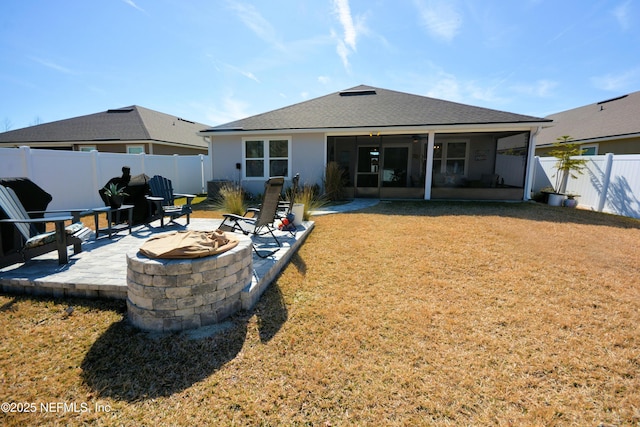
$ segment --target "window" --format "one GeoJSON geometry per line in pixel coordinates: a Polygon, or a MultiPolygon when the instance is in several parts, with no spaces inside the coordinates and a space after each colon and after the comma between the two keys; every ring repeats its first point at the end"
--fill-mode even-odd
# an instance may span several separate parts
{"type": "Polygon", "coordinates": [[[598,155],[598,151],[599,145],[597,144],[590,144],[588,145],[582,145],[579,147],[583,150],[582,155],[598,155]]]}
{"type": "Polygon", "coordinates": [[[144,153],[144,145],[127,145],[126,149],[128,154],[139,154],[144,153]]]}
{"type": "Polygon", "coordinates": [[[290,163],[290,139],[279,138],[275,139],[246,139],[243,144],[245,169],[244,172],[244,177],[248,179],[255,178],[265,179],[269,177],[278,176],[289,177],[290,163]]]}
{"type": "Polygon", "coordinates": [[[456,141],[457,142],[438,142],[434,144],[433,159],[433,170],[434,174],[439,173],[449,175],[466,175],[467,159],[467,153],[468,143],[456,141]]]}
{"type": "Polygon", "coordinates": [[[462,184],[467,174],[468,162],[468,155],[469,141],[436,141],[434,145],[433,154],[433,162],[432,181],[434,186],[458,186],[462,184]]]}
{"type": "Polygon", "coordinates": [[[95,145],[82,145],[78,147],[79,151],[84,152],[89,152],[95,150],[97,150],[95,145]]]}

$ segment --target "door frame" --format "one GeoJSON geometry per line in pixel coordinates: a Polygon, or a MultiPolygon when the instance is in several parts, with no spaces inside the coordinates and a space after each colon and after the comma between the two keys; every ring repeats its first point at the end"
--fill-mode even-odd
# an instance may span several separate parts
{"type": "Polygon", "coordinates": [[[356,167],[354,185],[354,189],[355,197],[360,197],[379,198],[381,185],[380,180],[380,169],[382,161],[382,145],[381,140],[378,136],[377,143],[356,143],[356,167]],[[359,172],[361,148],[378,149],[378,167],[376,172],[359,172]],[[360,176],[362,175],[371,176],[375,174],[377,177],[377,185],[374,187],[363,187],[359,186],[360,176]]]}

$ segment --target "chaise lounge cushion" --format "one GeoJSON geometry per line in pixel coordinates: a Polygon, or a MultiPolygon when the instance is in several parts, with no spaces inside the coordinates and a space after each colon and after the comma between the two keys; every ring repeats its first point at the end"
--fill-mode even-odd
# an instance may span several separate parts
{"type": "MultiPolygon", "coordinates": [[[[24,249],[27,249],[37,247],[57,241],[56,240],[55,231],[50,231],[52,232],[43,233],[32,237],[25,242],[24,249]]],[[[65,231],[67,235],[72,235],[84,229],[85,227],[83,223],[77,222],[65,227],[65,231]]]]}

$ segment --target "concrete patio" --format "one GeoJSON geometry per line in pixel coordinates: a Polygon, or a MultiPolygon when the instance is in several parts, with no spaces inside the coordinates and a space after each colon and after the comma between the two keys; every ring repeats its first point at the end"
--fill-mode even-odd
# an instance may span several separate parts
{"type": "MultiPolygon", "coordinates": [[[[212,231],[219,227],[222,220],[192,218],[189,226],[180,225],[185,223],[184,218],[161,228],[158,220],[149,226],[141,225],[133,227],[131,235],[125,229],[111,238],[102,235],[96,241],[93,236],[83,244],[83,252],[76,254],[69,248],[69,264],[59,266],[56,251],[35,258],[27,263],[18,264],[0,269],[0,285],[3,292],[60,297],[78,297],[127,299],[127,271],[126,254],[131,252],[135,253],[146,240],[152,236],[177,230],[189,230],[212,231]]],[[[314,226],[314,222],[303,222],[297,229],[295,236],[288,232],[276,231],[276,235],[282,244],[282,248],[267,258],[260,258],[253,252],[253,275],[251,285],[244,288],[242,297],[243,308],[248,309],[256,303],[262,293],[275,278],[302,244],[314,226]]],[[[266,244],[265,250],[274,249],[273,240],[265,237],[251,237],[258,248],[266,244]]]]}

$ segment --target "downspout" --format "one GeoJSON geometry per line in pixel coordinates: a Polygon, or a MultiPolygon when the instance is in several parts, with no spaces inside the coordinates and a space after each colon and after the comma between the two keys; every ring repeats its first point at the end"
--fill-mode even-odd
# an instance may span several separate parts
{"type": "Polygon", "coordinates": [[[541,129],[541,126],[538,126],[534,131],[530,133],[529,144],[527,158],[527,167],[525,171],[525,178],[523,200],[526,201],[530,200],[531,191],[533,180],[533,169],[535,166],[533,161],[535,152],[535,139],[541,129]]]}

